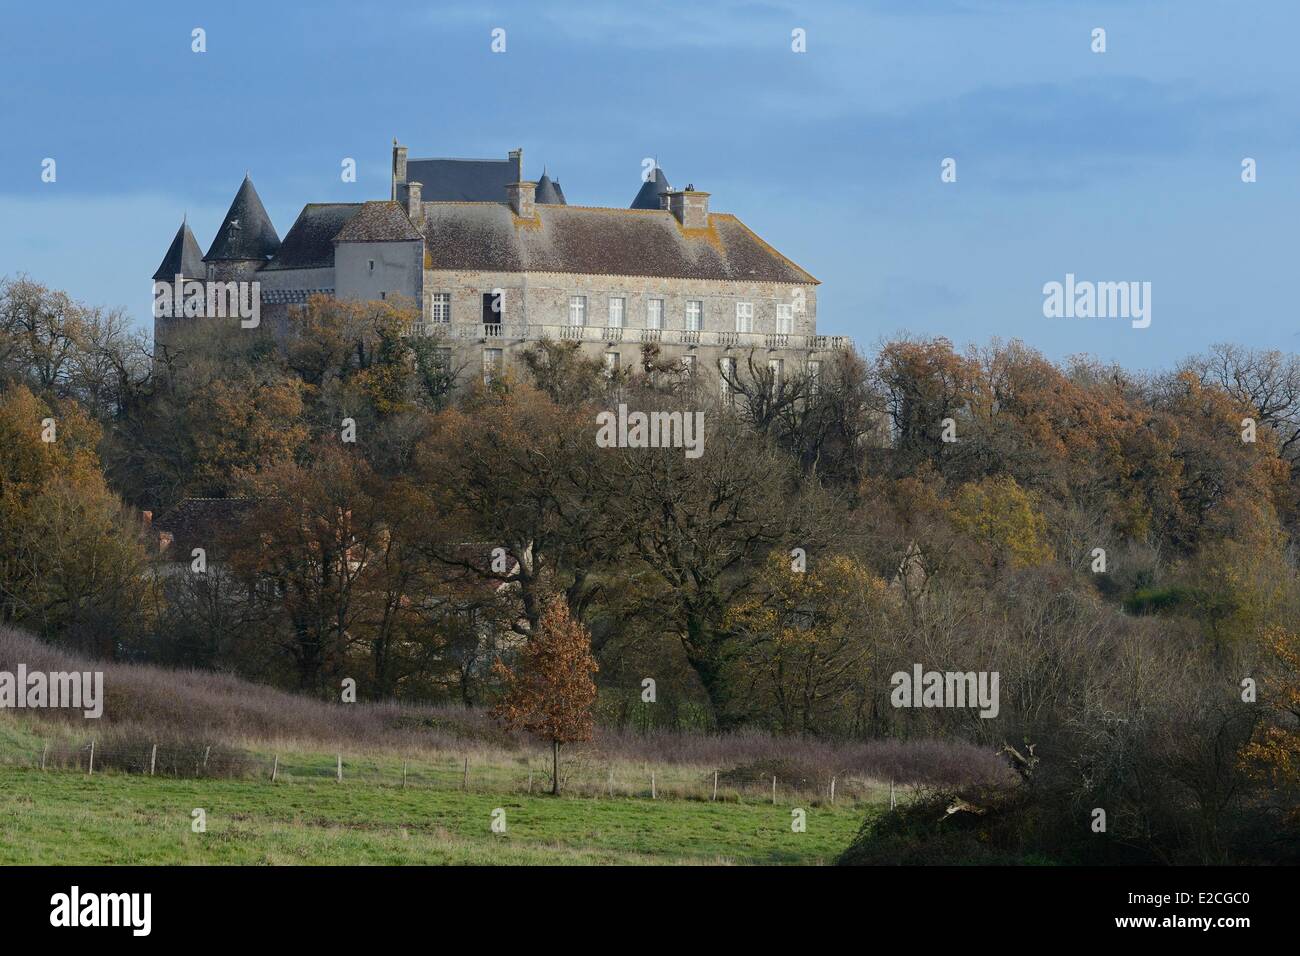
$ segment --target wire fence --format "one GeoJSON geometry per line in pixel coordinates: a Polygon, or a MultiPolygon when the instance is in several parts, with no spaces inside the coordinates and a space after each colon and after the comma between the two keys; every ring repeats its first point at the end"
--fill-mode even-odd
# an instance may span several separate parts
{"type": "MultiPolygon", "coordinates": [[[[138,743],[90,740],[51,740],[38,746],[11,746],[0,749],[0,763],[50,772],[119,773],[186,779],[260,780],[285,785],[322,783],[524,794],[550,792],[552,779],[550,754],[508,755],[494,760],[470,754],[422,755],[415,757],[254,751],[219,743],[138,743]]],[[[563,793],[596,798],[830,804],[895,803],[903,788],[856,773],[803,773],[758,765],[724,768],[611,761],[602,755],[577,750],[561,757],[560,782],[563,793]]]]}

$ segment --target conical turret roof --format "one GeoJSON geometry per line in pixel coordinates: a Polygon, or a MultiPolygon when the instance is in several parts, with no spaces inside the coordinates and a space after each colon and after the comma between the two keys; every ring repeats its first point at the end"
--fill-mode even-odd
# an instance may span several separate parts
{"type": "Polygon", "coordinates": [[[643,184],[633,201],[630,208],[635,209],[650,209],[657,210],[661,208],[660,195],[670,190],[671,186],[662,170],[656,166],[643,184]]]}
{"type": "Polygon", "coordinates": [[[178,274],[188,278],[203,278],[206,272],[203,262],[202,252],[187,222],[183,221],[153,278],[155,280],[172,280],[178,274]]]}
{"type": "Polygon", "coordinates": [[[562,205],[566,204],[563,196],[558,187],[544,171],[542,177],[537,181],[535,192],[535,202],[541,204],[562,205]]]}
{"type": "Polygon", "coordinates": [[[280,239],[249,177],[246,175],[203,261],[224,260],[268,260],[280,247],[280,239]]]}

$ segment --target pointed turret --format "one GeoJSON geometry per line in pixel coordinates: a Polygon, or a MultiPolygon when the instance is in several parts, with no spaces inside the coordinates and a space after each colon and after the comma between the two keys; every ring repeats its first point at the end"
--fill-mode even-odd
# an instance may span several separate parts
{"type": "Polygon", "coordinates": [[[656,166],[645,181],[631,204],[630,209],[648,209],[657,210],[663,208],[659,197],[671,189],[666,176],[660,168],[656,166]]]}
{"type": "Polygon", "coordinates": [[[273,256],[280,246],[280,239],[251,181],[250,177],[246,175],[207,253],[203,258],[205,262],[222,261],[250,261],[265,262],[273,256]]]}
{"type": "Polygon", "coordinates": [[[539,204],[560,205],[565,205],[565,200],[556,183],[550,179],[545,170],[536,185],[535,202],[539,204]]]}
{"type": "Polygon", "coordinates": [[[203,279],[206,271],[201,250],[187,222],[183,221],[153,278],[154,280],[172,281],[178,274],[186,278],[203,279]]]}

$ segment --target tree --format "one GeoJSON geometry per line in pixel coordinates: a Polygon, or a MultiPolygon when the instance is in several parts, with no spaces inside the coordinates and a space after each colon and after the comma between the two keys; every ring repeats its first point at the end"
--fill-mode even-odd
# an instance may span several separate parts
{"type": "Polygon", "coordinates": [[[590,650],[590,636],[585,627],[571,616],[566,601],[557,594],[548,601],[536,632],[523,648],[518,668],[512,672],[498,658],[493,672],[505,682],[505,696],[493,709],[493,715],[510,729],[522,729],[552,743],[552,795],[560,793],[559,754],[561,744],[591,740],[593,728],[591,708],[598,694],[592,676],[599,668],[590,650]]]}

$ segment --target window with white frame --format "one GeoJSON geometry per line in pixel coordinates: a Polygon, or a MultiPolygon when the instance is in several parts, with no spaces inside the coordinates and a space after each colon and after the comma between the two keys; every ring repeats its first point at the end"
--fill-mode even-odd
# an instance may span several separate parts
{"type": "Polygon", "coordinates": [[[821,369],[821,360],[810,360],[808,363],[808,375],[810,391],[814,393],[818,391],[820,387],[821,369]]]}
{"type": "Polygon", "coordinates": [[[753,303],[747,302],[737,302],[735,306],[736,324],[735,331],[738,333],[748,333],[753,331],[753,316],[754,312],[753,303]]]}
{"type": "Polygon", "coordinates": [[[731,404],[733,395],[732,383],[735,379],[736,371],[736,359],[732,357],[723,357],[720,361],[720,391],[722,400],[726,404],[731,404]]]}
{"type": "Polygon", "coordinates": [[[647,305],[647,329],[651,329],[658,330],[663,328],[664,299],[649,299],[647,305]]]}
{"type": "Polygon", "coordinates": [[[451,296],[449,292],[435,292],[430,295],[430,323],[450,323],[450,310],[451,296]]]}
{"type": "Polygon", "coordinates": [[[569,300],[569,313],[570,325],[575,326],[582,326],[586,325],[586,308],[587,302],[585,296],[571,296],[569,300]]]}
{"type": "Polygon", "coordinates": [[[624,325],[624,319],[626,300],[622,297],[612,297],[609,299],[608,318],[608,327],[613,328],[622,328],[624,325]]]}
{"type": "Polygon", "coordinates": [[[790,334],[792,331],[793,317],[793,304],[777,303],[776,308],[776,332],[779,334],[790,334]]]}
{"type": "Polygon", "coordinates": [[[687,300],[685,310],[685,329],[688,331],[700,331],[702,318],[702,301],[698,300],[687,300]]]}
{"type": "Polygon", "coordinates": [[[683,356],[682,361],[684,367],[688,375],[694,376],[696,369],[696,356],[692,354],[683,356]]]}
{"type": "Polygon", "coordinates": [[[503,350],[499,348],[484,348],[483,353],[483,379],[485,384],[489,384],[501,374],[503,360],[503,350]]]}
{"type": "Polygon", "coordinates": [[[607,377],[612,377],[619,371],[620,365],[620,357],[618,352],[606,352],[604,356],[604,369],[607,377]]]}

